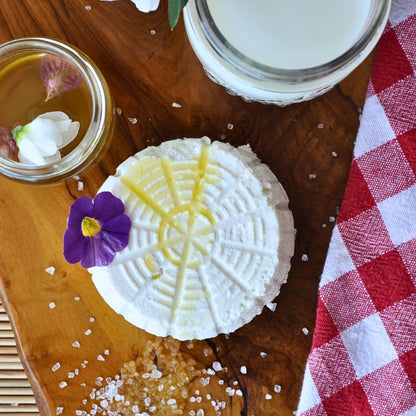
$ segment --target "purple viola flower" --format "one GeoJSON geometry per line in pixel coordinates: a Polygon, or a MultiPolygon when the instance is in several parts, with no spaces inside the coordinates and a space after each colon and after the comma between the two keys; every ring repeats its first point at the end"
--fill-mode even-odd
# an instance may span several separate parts
{"type": "Polygon", "coordinates": [[[125,208],[123,202],[108,191],[97,194],[93,200],[85,196],[78,199],[73,203],[70,209],[67,225],[67,229],[64,235],[64,257],[70,263],[76,263],[80,261],[82,266],[86,268],[97,266],[106,266],[112,262],[116,252],[123,250],[128,244],[131,225],[131,220],[124,212],[125,208]]]}

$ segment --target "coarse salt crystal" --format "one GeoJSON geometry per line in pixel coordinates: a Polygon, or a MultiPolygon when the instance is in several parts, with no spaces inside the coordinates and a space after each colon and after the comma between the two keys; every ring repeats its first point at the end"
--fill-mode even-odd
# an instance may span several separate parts
{"type": "Polygon", "coordinates": [[[91,11],[92,7],[91,9],[91,6],[87,6],[89,5],[85,6],[85,10],[90,11],[91,11]]]}
{"type": "Polygon", "coordinates": [[[76,410],[75,413],[77,416],[81,416],[82,414],[82,410],[76,410]]]}
{"type": "Polygon", "coordinates": [[[308,260],[308,255],[307,254],[303,254],[301,258],[302,261],[307,262],[308,260]]]}
{"type": "Polygon", "coordinates": [[[45,270],[48,274],[53,275],[55,272],[55,267],[52,266],[45,269],[45,270]]]}
{"type": "Polygon", "coordinates": [[[314,173],[310,173],[309,175],[309,179],[314,179],[318,176],[314,173]]]}
{"type": "Polygon", "coordinates": [[[68,384],[64,381],[62,381],[59,385],[59,386],[61,389],[66,387],[67,385],[68,384]]]}
{"type": "Polygon", "coordinates": [[[133,405],[132,410],[134,413],[138,413],[139,411],[138,405],[133,405]]]}
{"type": "Polygon", "coordinates": [[[227,386],[226,391],[229,395],[229,396],[233,396],[235,393],[235,389],[231,388],[232,387],[228,387],[227,386]]]}
{"type": "Polygon", "coordinates": [[[69,372],[68,374],[68,378],[74,378],[75,375],[74,372],[69,372]]]}
{"type": "Polygon", "coordinates": [[[52,368],[53,373],[54,372],[58,370],[60,368],[60,364],[58,361],[57,364],[56,362],[52,368]]]}
{"type": "Polygon", "coordinates": [[[54,309],[56,306],[55,302],[50,302],[49,304],[49,308],[52,309],[54,309]]]}
{"type": "Polygon", "coordinates": [[[233,385],[238,385],[239,384],[237,380],[233,382],[233,385]]]}
{"type": "Polygon", "coordinates": [[[105,398],[104,401],[103,399],[100,403],[100,406],[103,408],[107,408],[109,403],[108,402],[105,398]]]}
{"type": "Polygon", "coordinates": [[[327,226],[327,224],[322,224],[322,228],[326,228],[327,226]]]}
{"type": "Polygon", "coordinates": [[[79,181],[78,184],[78,190],[81,191],[84,189],[84,183],[81,181],[79,181]]]}
{"type": "Polygon", "coordinates": [[[247,367],[245,366],[241,366],[240,370],[242,374],[247,374],[247,367]]]}
{"type": "Polygon", "coordinates": [[[335,222],[335,217],[334,216],[330,216],[329,218],[329,222],[335,222]]]}
{"type": "Polygon", "coordinates": [[[133,125],[137,123],[137,118],[133,117],[129,117],[128,120],[129,120],[132,125],[133,123],[133,125]]]}
{"type": "Polygon", "coordinates": [[[220,371],[222,370],[222,366],[220,362],[216,361],[214,361],[212,365],[212,368],[216,371],[220,371]]]}
{"type": "Polygon", "coordinates": [[[148,397],[146,397],[144,401],[145,405],[145,406],[149,407],[151,402],[151,399],[148,397]]]}
{"type": "Polygon", "coordinates": [[[308,335],[309,331],[305,326],[303,329],[302,327],[302,332],[306,335],[308,335]]]}
{"type": "Polygon", "coordinates": [[[277,304],[278,303],[274,303],[272,302],[265,305],[273,312],[276,310],[277,304]]]}
{"type": "Polygon", "coordinates": [[[105,359],[100,353],[97,357],[97,360],[100,361],[105,361],[105,359]]]}
{"type": "Polygon", "coordinates": [[[218,384],[223,385],[224,384],[224,380],[220,379],[218,382],[218,384]]]}
{"type": "Polygon", "coordinates": [[[281,391],[281,386],[277,384],[274,386],[274,390],[276,393],[280,393],[281,391]]]}
{"type": "Polygon", "coordinates": [[[199,409],[197,412],[196,416],[204,416],[204,410],[203,409],[199,409]]]}
{"type": "Polygon", "coordinates": [[[77,297],[74,297],[75,302],[76,301],[80,301],[80,297],[79,296],[75,296],[77,297]]]}
{"type": "Polygon", "coordinates": [[[117,107],[116,109],[116,113],[119,115],[123,114],[122,113],[122,111],[120,107],[117,107]]]}
{"type": "Polygon", "coordinates": [[[77,341],[75,341],[72,345],[73,347],[78,348],[80,347],[80,343],[77,341]]]}
{"type": "Polygon", "coordinates": [[[104,355],[109,355],[110,354],[110,350],[108,349],[107,348],[104,352],[104,355]]]}
{"type": "Polygon", "coordinates": [[[211,375],[215,375],[215,371],[210,368],[209,367],[206,371],[207,374],[211,375]]]}
{"type": "Polygon", "coordinates": [[[89,336],[92,332],[91,329],[87,329],[85,332],[85,335],[89,336]]]}
{"type": "Polygon", "coordinates": [[[176,404],[176,400],[172,398],[173,399],[169,399],[167,402],[168,405],[171,405],[176,404]]]}
{"type": "Polygon", "coordinates": [[[266,394],[265,397],[266,400],[271,400],[272,398],[272,396],[270,394],[266,394]]]}
{"type": "Polygon", "coordinates": [[[183,106],[181,104],[174,102],[172,103],[172,107],[176,108],[180,108],[183,106]]]}
{"type": "Polygon", "coordinates": [[[155,35],[156,33],[156,31],[154,30],[150,30],[151,35],[155,35]]]}
{"type": "Polygon", "coordinates": [[[318,129],[323,129],[324,128],[324,124],[323,123],[319,123],[321,124],[318,124],[317,128],[318,126],[318,129]]]}
{"type": "Polygon", "coordinates": [[[230,123],[228,123],[227,128],[227,129],[232,130],[234,127],[234,125],[230,123]]]}
{"type": "Polygon", "coordinates": [[[89,320],[90,322],[94,322],[95,320],[95,318],[94,317],[90,317],[89,320]]]}
{"type": "Polygon", "coordinates": [[[265,352],[260,352],[260,356],[263,358],[265,358],[267,355],[267,353],[265,352]]]}
{"type": "Polygon", "coordinates": [[[56,415],[58,415],[62,414],[62,413],[64,409],[64,407],[57,407],[56,410],[56,415]]]}
{"type": "Polygon", "coordinates": [[[86,405],[88,401],[87,399],[83,399],[82,402],[85,406],[86,405]]]}
{"type": "Polygon", "coordinates": [[[337,157],[339,155],[334,151],[330,154],[334,157],[337,157]]]}

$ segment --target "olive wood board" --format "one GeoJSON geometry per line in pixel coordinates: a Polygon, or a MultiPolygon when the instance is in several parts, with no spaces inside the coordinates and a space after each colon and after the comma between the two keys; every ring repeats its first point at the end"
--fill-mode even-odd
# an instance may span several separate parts
{"type": "Polygon", "coordinates": [[[208,137],[238,145],[249,144],[263,162],[271,168],[287,191],[297,230],[295,250],[288,282],[283,286],[274,312],[267,308],[251,322],[228,336],[222,335],[212,339],[181,344],[183,355],[194,358],[200,368],[209,368],[215,360],[229,370],[212,376],[209,386],[203,387],[195,379],[190,387],[190,394],[199,389],[203,400],[189,409],[205,408],[205,415],[216,414],[205,394],[227,403],[221,415],[289,416],[295,411],[299,397],[306,360],[312,341],[317,303],[317,290],[335,219],[342,200],[374,55],[370,55],[350,76],[324,95],[311,101],[283,107],[250,102],[231,95],[207,77],[189,44],[181,17],[177,27],[171,32],[168,22],[166,1],[156,11],[148,14],[139,13],[131,1],[44,0],[40,2],[14,2],[0,0],[0,43],[26,36],[46,36],[68,41],[87,53],[101,69],[110,87],[116,108],[114,133],[109,148],[100,161],[79,176],[51,186],[29,186],[0,177],[0,242],[0,293],[14,331],[18,350],[25,370],[32,385],[41,416],[55,415],[57,407],[63,407],[62,415],[74,415],[77,410],[89,410],[83,402],[95,386],[96,377],[114,377],[125,362],[135,359],[152,336],[128,323],[109,308],[97,292],[87,271],[78,264],[70,266],[63,257],[62,241],[70,205],[77,198],[84,195],[93,197],[103,182],[123,160],[146,147],[180,137],[208,137]],[[241,389],[241,395],[228,395],[226,387],[241,389]],[[111,352],[103,361],[96,358],[107,349],[111,352]],[[79,367],[79,375],[70,379],[66,375],[79,367]],[[54,266],[55,272],[52,276],[44,270],[54,266]],[[274,392],[275,384],[281,386],[281,393],[274,392]],[[61,366],[56,372],[51,370],[57,362],[61,366]],[[241,366],[246,366],[247,374],[242,374],[241,366]],[[72,346],[78,340],[80,348],[72,346]],[[84,335],[89,328],[92,335],[84,335]]]}

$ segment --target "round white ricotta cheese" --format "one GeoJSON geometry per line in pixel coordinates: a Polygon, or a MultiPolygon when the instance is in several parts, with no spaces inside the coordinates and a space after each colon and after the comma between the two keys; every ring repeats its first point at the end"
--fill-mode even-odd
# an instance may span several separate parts
{"type": "Polygon", "coordinates": [[[132,324],[158,336],[171,336],[180,340],[203,339],[234,331],[262,312],[263,307],[274,299],[286,281],[294,248],[295,233],[292,214],[288,207],[288,198],[283,188],[269,168],[260,162],[248,145],[236,148],[223,142],[212,142],[207,138],[197,139],[181,139],[164,142],[159,147],[149,147],[129,158],[118,167],[115,175],[108,178],[98,192],[109,191],[123,201],[132,224],[128,246],[116,255],[110,266],[89,268],[95,286],[106,302],[132,324]]]}

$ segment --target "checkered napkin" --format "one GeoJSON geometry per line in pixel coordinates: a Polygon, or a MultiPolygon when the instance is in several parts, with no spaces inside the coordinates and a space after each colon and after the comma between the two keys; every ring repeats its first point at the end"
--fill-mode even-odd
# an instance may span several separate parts
{"type": "Polygon", "coordinates": [[[388,24],[379,44],[356,143],[345,195],[332,237],[320,284],[316,325],[311,351],[308,357],[297,416],[416,416],[416,0],[398,0],[393,2],[388,24]]]}

